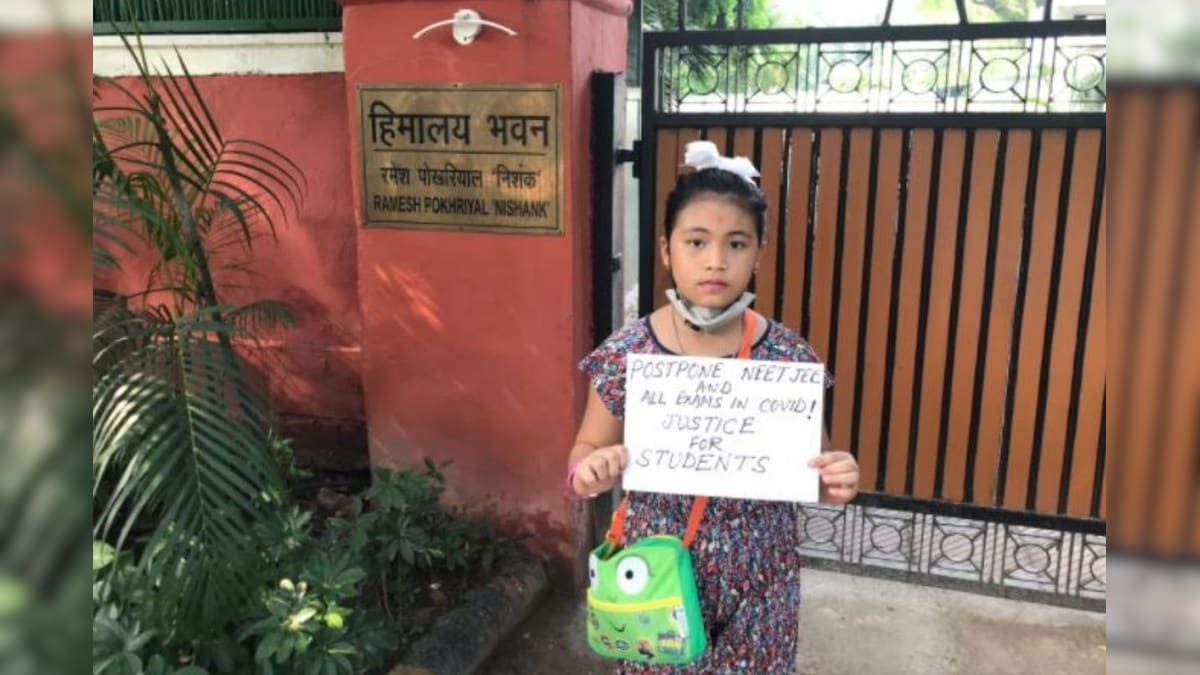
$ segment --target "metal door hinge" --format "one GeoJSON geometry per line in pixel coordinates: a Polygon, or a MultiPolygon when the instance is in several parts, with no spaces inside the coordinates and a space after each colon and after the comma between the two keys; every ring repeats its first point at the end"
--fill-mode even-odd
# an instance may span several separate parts
{"type": "Polygon", "coordinates": [[[615,163],[618,165],[625,163],[632,163],[633,177],[640,180],[641,160],[641,140],[634,140],[632,149],[618,148],[615,155],[615,163]]]}

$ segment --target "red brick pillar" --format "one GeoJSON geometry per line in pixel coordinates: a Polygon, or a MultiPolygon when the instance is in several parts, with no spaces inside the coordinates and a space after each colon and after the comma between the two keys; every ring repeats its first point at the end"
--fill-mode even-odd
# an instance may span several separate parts
{"type": "Polygon", "coordinates": [[[358,294],[363,320],[362,368],[367,422],[372,463],[393,466],[418,465],[424,457],[455,462],[448,470],[448,501],[486,513],[508,531],[531,534],[530,544],[563,571],[578,552],[576,505],[566,497],[563,482],[565,460],[588,387],[573,365],[590,346],[589,226],[589,73],[625,70],[628,0],[343,0],[346,88],[352,153],[346,165],[353,173],[358,229],[358,294]],[[360,146],[359,86],[413,84],[558,84],[561,88],[561,234],[529,234],[377,227],[363,227],[363,173],[360,146]],[[471,44],[459,45],[445,26],[414,40],[413,33],[466,7],[517,32],[516,38],[485,26],[471,44]]]}

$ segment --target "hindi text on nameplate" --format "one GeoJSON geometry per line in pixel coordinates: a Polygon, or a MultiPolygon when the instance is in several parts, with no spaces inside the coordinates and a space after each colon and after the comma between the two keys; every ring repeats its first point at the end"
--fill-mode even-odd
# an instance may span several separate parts
{"type": "Polygon", "coordinates": [[[562,215],[561,85],[413,85],[361,85],[358,90],[363,223],[367,226],[431,229],[479,230],[518,233],[560,234],[562,215]]]}
{"type": "Polygon", "coordinates": [[[816,502],[819,494],[818,472],[806,464],[820,453],[825,369],[822,363],[790,363],[699,357],[629,354],[626,375],[625,442],[630,457],[622,481],[625,490],[798,502],[816,502]]]}

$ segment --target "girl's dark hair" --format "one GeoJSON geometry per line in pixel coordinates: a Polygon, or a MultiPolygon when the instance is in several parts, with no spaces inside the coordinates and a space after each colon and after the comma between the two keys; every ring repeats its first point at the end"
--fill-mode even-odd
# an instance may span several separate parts
{"type": "Polygon", "coordinates": [[[679,212],[694,199],[707,195],[715,195],[728,198],[751,215],[759,242],[763,241],[765,231],[766,199],[761,190],[737,174],[723,169],[710,168],[682,174],[667,197],[665,216],[665,235],[669,240],[679,212]]]}

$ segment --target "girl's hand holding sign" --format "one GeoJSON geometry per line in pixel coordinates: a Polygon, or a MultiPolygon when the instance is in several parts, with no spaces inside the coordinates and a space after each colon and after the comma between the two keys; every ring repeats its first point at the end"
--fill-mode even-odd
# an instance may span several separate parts
{"type": "Polygon", "coordinates": [[[617,444],[596,449],[581,459],[570,468],[568,475],[568,483],[577,495],[594,495],[611,490],[622,473],[627,463],[627,452],[624,445],[617,444]]]}

